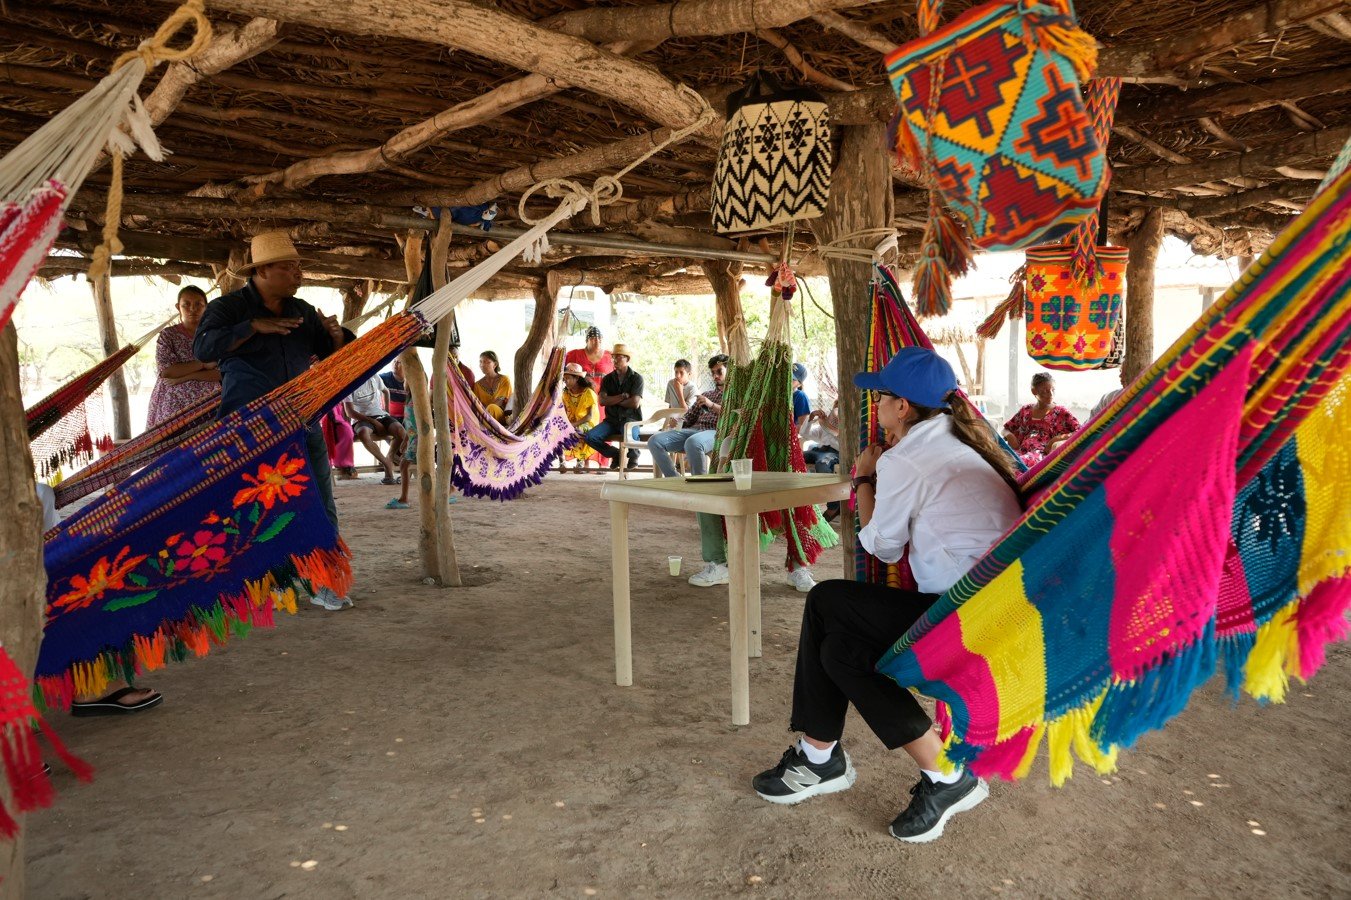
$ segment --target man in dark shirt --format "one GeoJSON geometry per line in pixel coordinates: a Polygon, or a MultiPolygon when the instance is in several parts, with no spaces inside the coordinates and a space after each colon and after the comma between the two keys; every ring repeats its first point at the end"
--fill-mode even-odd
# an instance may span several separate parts
{"type": "MultiPolygon", "coordinates": [[[[630,354],[623,343],[615,345],[611,355],[615,368],[602,379],[599,401],[604,411],[603,421],[582,435],[586,443],[611,460],[610,469],[619,469],[620,451],[606,443],[607,439],[623,435],[626,430],[636,439],[638,430],[632,424],[642,419],[641,406],[644,378],[629,366],[630,354]]],[[[637,450],[629,449],[627,469],[633,470],[637,464],[637,450]]]]}
{"type": "MultiPolygon", "coordinates": [[[[243,288],[215,299],[207,307],[194,338],[194,358],[204,362],[219,362],[222,383],[221,416],[237,410],[309,369],[313,359],[327,357],[345,344],[347,336],[335,317],[322,315],[315,308],[293,295],[302,283],[300,257],[284,231],[255,236],[251,246],[251,277],[243,288]]],[[[328,517],[336,529],[338,524],[332,489],[331,468],[321,429],[312,426],[306,433],[306,451],[328,517]]],[[[323,590],[312,602],[329,610],[351,605],[351,601],[323,590]]]]}

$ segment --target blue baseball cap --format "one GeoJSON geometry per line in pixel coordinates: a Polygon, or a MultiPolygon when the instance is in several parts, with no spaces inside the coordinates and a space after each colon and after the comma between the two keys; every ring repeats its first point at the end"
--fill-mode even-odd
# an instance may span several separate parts
{"type": "Polygon", "coordinates": [[[807,369],[805,365],[801,363],[794,363],[792,367],[792,378],[797,381],[805,383],[807,376],[807,369]]]}
{"type": "Polygon", "coordinates": [[[863,390],[886,391],[925,407],[944,408],[948,407],[947,394],[958,387],[957,377],[949,363],[932,350],[918,347],[904,347],[896,353],[881,371],[857,373],[854,377],[854,384],[863,390]]]}

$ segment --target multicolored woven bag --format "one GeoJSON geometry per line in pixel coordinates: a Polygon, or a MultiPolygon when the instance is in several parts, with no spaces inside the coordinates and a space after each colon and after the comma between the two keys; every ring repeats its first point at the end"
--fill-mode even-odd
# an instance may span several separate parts
{"type": "MultiPolygon", "coordinates": [[[[1090,77],[1097,60],[1093,39],[1078,28],[1068,0],[1041,3],[998,0],[973,8],[945,26],[896,49],[886,58],[887,69],[900,102],[896,140],[900,160],[940,193],[947,207],[962,221],[974,245],[990,250],[1008,250],[1061,239],[1096,207],[1106,183],[1105,147],[1097,138],[1079,86],[1090,77]]],[[[921,18],[936,23],[938,1],[921,2],[921,18]]]]}
{"type": "Polygon", "coordinates": [[[1083,282],[1075,275],[1073,246],[1066,244],[1031,248],[1027,252],[1025,295],[1026,347],[1029,355],[1044,368],[1062,370],[1084,370],[1102,367],[1113,351],[1115,331],[1122,316],[1127,248],[1100,245],[1096,248],[1099,277],[1093,282],[1083,282]]]}

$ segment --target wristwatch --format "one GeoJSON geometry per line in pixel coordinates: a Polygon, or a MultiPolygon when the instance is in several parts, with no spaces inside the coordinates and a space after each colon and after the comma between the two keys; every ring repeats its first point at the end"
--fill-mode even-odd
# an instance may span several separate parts
{"type": "Polygon", "coordinates": [[[876,475],[868,475],[866,476],[857,476],[852,479],[852,489],[856,492],[861,484],[867,484],[876,487],[876,475]]]}

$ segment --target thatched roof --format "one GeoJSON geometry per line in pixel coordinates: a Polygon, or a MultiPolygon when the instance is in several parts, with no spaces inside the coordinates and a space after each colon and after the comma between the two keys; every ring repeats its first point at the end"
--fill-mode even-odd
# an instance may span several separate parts
{"type": "MultiPolygon", "coordinates": [[[[327,3],[316,0],[215,0],[207,10],[219,29],[211,60],[164,78],[159,135],[173,155],[166,164],[129,160],[123,240],[129,256],[175,260],[177,271],[207,273],[248,235],[265,227],[288,227],[329,277],[399,279],[403,263],[394,235],[412,207],[503,201],[500,223],[511,226],[520,190],[541,174],[568,174],[586,182],[631,160],[653,130],[687,123],[695,112],[673,86],[691,85],[716,103],[759,66],[827,93],[836,123],[884,122],[893,108],[879,49],[915,37],[914,2],[689,0],[682,3],[533,0],[327,3]]],[[[1102,72],[1127,78],[1110,155],[1115,172],[1112,227],[1126,230],[1150,206],[1168,206],[1167,227],[1202,252],[1236,255],[1258,250],[1306,198],[1351,129],[1351,17],[1343,0],[1138,0],[1127,4],[1080,0],[1081,24],[1103,44],[1102,72]]],[[[107,72],[112,59],[144,38],[174,5],[140,0],[5,0],[0,18],[0,150],[7,150],[107,72]]],[[[625,203],[607,209],[605,231],[685,247],[727,249],[737,245],[710,229],[707,194],[716,150],[716,126],[644,164],[625,179],[625,203]]],[[[666,293],[703,286],[697,258],[677,253],[560,246],[544,263],[610,288],[666,293]]],[[[62,245],[88,249],[96,240],[106,171],[95,173],[75,204],[62,245]]],[[[896,222],[913,247],[924,201],[914,186],[896,182],[896,222]]],[[[541,272],[518,264],[498,284],[520,290],[541,272]]],[[[484,253],[480,241],[468,240],[453,249],[465,266],[484,253]]],[[[154,265],[132,259],[118,271],[141,271],[154,265]]],[[[568,230],[601,230],[579,217],[568,230]]],[[[972,4],[949,0],[947,16],[972,4]]]]}

